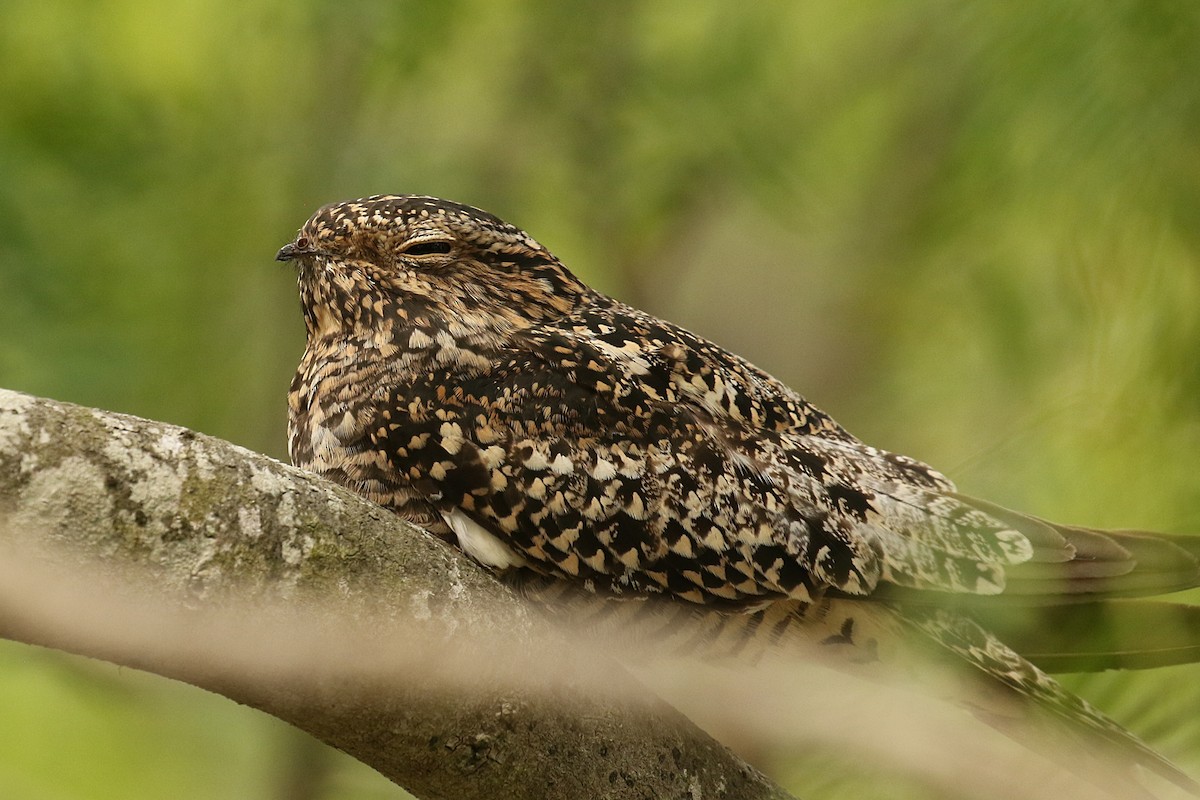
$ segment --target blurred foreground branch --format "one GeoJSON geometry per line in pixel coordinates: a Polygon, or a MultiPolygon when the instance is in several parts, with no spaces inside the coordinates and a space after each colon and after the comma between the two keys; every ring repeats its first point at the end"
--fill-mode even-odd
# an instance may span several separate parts
{"type": "Polygon", "coordinates": [[[553,629],[474,563],[349,492],[271,459],[182,428],[0,390],[0,636],[108,660],[185,681],[274,715],[359,759],[422,798],[544,797],[783,798],[788,795],[638,684],[615,664],[557,643],[553,629]]]}

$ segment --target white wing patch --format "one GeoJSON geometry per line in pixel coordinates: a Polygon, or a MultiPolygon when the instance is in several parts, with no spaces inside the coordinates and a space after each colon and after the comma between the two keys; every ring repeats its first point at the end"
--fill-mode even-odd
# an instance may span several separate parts
{"type": "Polygon", "coordinates": [[[455,509],[442,515],[447,524],[455,534],[462,550],[477,561],[486,566],[502,569],[527,564],[526,560],[519,554],[458,509],[455,509]]]}

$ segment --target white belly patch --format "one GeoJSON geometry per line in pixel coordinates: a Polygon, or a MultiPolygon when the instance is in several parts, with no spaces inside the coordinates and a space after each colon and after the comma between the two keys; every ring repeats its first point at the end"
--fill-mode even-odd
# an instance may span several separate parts
{"type": "Polygon", "coordinates": [[[458,509],[442,514],[447,524],[456,536],[460,547],[470,556],[482,564],[499,569],[525,565],[527,561],[519,554],[458,509]]]}

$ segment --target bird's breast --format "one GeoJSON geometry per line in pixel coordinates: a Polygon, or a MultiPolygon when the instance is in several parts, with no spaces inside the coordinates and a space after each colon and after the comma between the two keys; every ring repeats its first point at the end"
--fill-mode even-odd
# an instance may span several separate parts
{"type": "Polygon", "coordinates": [[[344,467],[352,454],[352,449],[364,436],[370,417],[374,393],[392,355],[385,347],[365,341],[339,340],[317,340],[309,343],[292,383],[289,395],[289,453],[294,464],[321,473],[344,467]]]}

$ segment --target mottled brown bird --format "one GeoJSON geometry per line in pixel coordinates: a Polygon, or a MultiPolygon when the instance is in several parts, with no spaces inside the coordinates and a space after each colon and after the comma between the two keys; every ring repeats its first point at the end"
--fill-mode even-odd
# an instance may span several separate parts
{"type": "Polygon", "coordinates": [[[293,462],[347,487],[446,538],[487,567],[608,596],[663,596],[716,609],[713,635],[733,652],[765,632],[810,628],[814,642],[851,646],[858,659],[878,657],[889,636],[925,636],[1008,687],[1124,747],[1135,759],[1192,788],[1188,778],[981,627],[991,608],[1016,603],[1059,609],[1055,630],[1030,646],[1050,666],[1068,667],[1163,663],[1197,658],[1196,641],[1124,641],[1107,647],[1071,640],[1072,625],[1109,597],[1166,593],[1198,584],[1200,576],[1193,540],[1133,532],[1106,532],[1056,525],[960,495],[949,480],[923,463],[866,445],[781,382],[711,342],[588,288],[528,234],[481,210],[431,197],[377,196],[322,207],[276,257],[296,263],[308,344],[290,392],[289,449],[293,462]]]}

